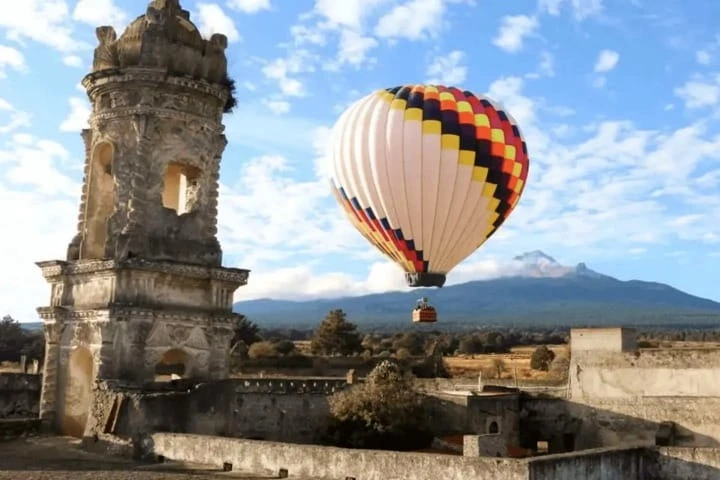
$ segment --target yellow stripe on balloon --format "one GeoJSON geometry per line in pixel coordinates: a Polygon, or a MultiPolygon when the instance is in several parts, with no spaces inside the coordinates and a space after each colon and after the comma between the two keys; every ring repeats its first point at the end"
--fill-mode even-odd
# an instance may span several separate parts
{"type": "MultiPolygon", "coordinates": [[[[441,137],[441,147],[446,150],[460,150],[460,138],[458,135],[450,134],[443,134],[441,137]]],[[[460,159],[460,163],[462,163],[462,159],[460,159]]]]}

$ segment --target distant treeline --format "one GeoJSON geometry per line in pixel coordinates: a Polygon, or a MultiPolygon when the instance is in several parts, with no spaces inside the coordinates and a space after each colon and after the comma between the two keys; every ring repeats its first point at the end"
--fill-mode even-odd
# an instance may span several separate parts
{"type": "Polygon", "coordinates": [[[45,351],[45,342],[44,335],[42,330],[28,330],[10,316],[6,315],[0,321],[0,362],[17,362],[22,355],[26,355],[29,361],[31,359],[43,360],[45,351]]]}
{"type": "MultiPolygon", "coordinates": [[[[570,328],[561,326],[551,327],[504,327],[467,328],[457,331],[451,331],[436,329],[429,329],[425,326],[418,329],[413,327],[393,330],[387,329],[358,329],[364,334],[363,343],[392,352],[404,347],[410,346],[409,350],[417,352],[438,338],[444,353],[451,354],[456,352],[468,354],[479,353],[500,353],[509,351],[513,347],[523,346],[564,344],[569,342],[570,328]]],[[[720,342],[720,328],[703,325],[641,326],[633,326],[637,329],[640,346],[657,346],[659,342],[676,341],[720,342]]],[[[259,336],[274,343],[285,340],[296,341],[310,341],[313,337],[315,329],[272,328],[266,329],[259,328],[259,336]]],[[[589,328],[593,325],[585,325],[579,328],[589,328]]]]}

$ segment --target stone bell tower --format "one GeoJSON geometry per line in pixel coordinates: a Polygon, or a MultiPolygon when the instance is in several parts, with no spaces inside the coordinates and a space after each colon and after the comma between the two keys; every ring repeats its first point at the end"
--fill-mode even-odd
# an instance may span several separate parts
{"type": "Polygon", "coordinates": [[[69,244],[66,259],[38,263],[51,287],[50,306],[37,309],[45,324],[46,350],[40,417],[69,435],[83,436],[91,401],[91,389],[96,379],[119,379],[139,384],[154,380],[157,365],[166,362],[181,365],[186,378],[218,379],[228,375],[228,352],[237,316],[232,313],[233,292],[247,282],[248,270],[221,267],[222,253],[217,237],[218,180],[221,156],[226,145],[222,115],[233,104],[225,54],[227,37],[217,34],[205,41],[177,0],[153,0],[145,13],[130,24],[118,39],[112,26],[98,27],[92,72],[82,80],[93,106],[89,129],[82,131],[86,158],[77,234],[69,244]]]}

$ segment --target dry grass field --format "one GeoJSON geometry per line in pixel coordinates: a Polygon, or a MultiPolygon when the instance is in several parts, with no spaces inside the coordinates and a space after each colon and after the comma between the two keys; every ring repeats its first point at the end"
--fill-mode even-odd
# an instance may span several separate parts
{"type": "MultiPolygon", "coordinates": [[[[513,347],[509,353],[499,354],[489,354],[463,355],[443,358],[452,377],[476,377],[480,371],[486,377],[497,378],[497,373],[500,373],[500,378],[511,379],[517,375],[518,380],[551,380],[558,379],[554,373],[537,371],[530,368],[530,358],[536,346],[513,347]]],[[[569,357],[568,345],[552,345],[548,347],[555,353],[556,357],[569,357]]]]}
{"type": "MultiPolygon", "coordinates": [[[[447,368],[453,377],[477,377],[479,372],[483,372],[483,376],[487,378],[497,378],[498,370],[500,370],[500,378],[507,379],[513,379],[517,375],[518,380],[554,380],[558,379],[556,372],[543,372],[530,369],[530,357],[537,346],[513,347],[509,353],[501,354],[484,354],[449,356],[444,357],[447,368]]],[[[559,357],[569,357],[569,350],[568,345],[549,345],[548,347],[559,357]]],[[[310,354],[310,341],[295,341],[296,349],[303,354],[310,354]]]]}

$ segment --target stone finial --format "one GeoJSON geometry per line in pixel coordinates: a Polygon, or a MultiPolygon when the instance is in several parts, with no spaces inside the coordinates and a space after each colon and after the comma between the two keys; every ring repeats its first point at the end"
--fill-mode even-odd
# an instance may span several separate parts
{"type": "Polygon", "coordinates": [[[105,45],[110,43],[116,41],[117,37],[116,31],[115,31],[114,27],[110,26],[100,26],[96,28],[96,35],[100,45],[105,45]]]}
{"type": "Polygon", "coordinates": [[[211,47],[213,51],[218,51],[227,49],[228,45],[228,40],[226,35],[217,33],[211,36],[209,42],[208,42],[211,47]]]}
{"type": "Polygon", "coordinates": [[[180,5],[179,0],[151,0],[148,6],[159,10],[166,9],[172,11],[178,11],[182,10],[180,5]]]}
{"type": "Polygon", "coordinates": [[[145,14],[132,21],[119,37],[112,27],[99,27],[96,31],[99,43],[95,51],[92,72],[136,67],[162,69],[166,70],[169,75],[205,80],[214,84],[220,84],[227,75],[227,62],[225,51],[229,45],[226,35],[216,34],[206,41],[190,19],[190,12],[182,9],[179,0],[151,0],[145,14]]]}
{"type": "Polygon", "coordinates": [[[94,52],[92,72],[103,70],[116,68],[119,66],[116,46],[117,36],[115,29],[111,26],[101,26],[96,28],[96,36],[99,42],[94,52]]]}

